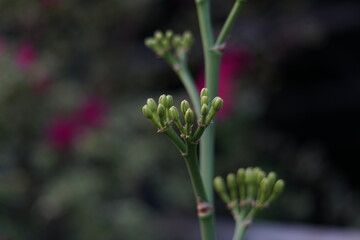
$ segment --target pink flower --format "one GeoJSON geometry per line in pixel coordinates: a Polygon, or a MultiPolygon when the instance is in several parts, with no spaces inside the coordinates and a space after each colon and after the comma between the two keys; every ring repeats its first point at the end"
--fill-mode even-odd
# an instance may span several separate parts
{"type": "MultiPolygon", "coordinates": [[[[234,110],[234,106],[235,96],[239,83],[238,79],[241,74],[244,70],[249,60],[247,52],[237,49],[231,48],[224,51],[223,54],[222,61],[220,69],[219,96],[224,99],[224,104],[218,115],[217,115],[219,120],[224,120],[228,118],[234,110]]],[[[204,86],[205,74],[203,70],[197,78],[197,86],[200,91],[204,86]]]]}
{"type": "Polygon", "coordinates": [[[89,97],[75,110],[67,116],[60,115],[55,117],[50,123],[47,129],[46,135],[46,139],[50,146],[57,150],[65,150],[71,148],[74,144],[87,130],[101,126],[105,121],[107,111],[107,107],[104,101],[97,97],[89,97]]]}
{"type": "Polygon", "coordinates": [[[19,68],[24,70],[29,68],[35,61],[36,57],[36,50],[34,45],[31,41],[27,41],[20,44],[20,45],[16,51],[15,56],[15,60],[19,68]]]}

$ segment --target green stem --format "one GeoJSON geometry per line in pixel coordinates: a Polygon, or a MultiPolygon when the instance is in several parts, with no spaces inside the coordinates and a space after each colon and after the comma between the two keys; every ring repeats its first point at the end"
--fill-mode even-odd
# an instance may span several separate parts
{"type": "Polygon", "coordinates": [[[233,240],[243,240],[243,239],[248,228],[248,226],[242,221],[238,220],[237,222],[236,220],[235,232],[234,230],[233,240]]]}
{"type": "Polygon", "coordinates": [[[171,126],[163,133],[169,137],[169,138],[182,154],[186,152],[186,146],[184,142],[178,135],[172,127],[171,126]]]}
{"type": "MultiPolygon", "coordinates": [[[[187,151],[184,157],[186,164],[190,177],[198,207],[201,204],[208,204],[208,198],[205,191],[202,178],[200,174],[198,163],[197,154],[197,145],[187,141],[187,151]]],[[[198,212],[202,239],[205,240],[215,240],[216,238],[214,224],[214,213],[212,205],[208,205],[209,207],[204,215],[198,212]]]]}
{"type": "Polygon", "coordinates": [[[240,12],[244,0],[236,0],[233,7],[224,24],[217,39],[215,46],[216,49],[221,49],[230,33],[231,29],[232,29],[236,19],[238,16],[240,12]]]}

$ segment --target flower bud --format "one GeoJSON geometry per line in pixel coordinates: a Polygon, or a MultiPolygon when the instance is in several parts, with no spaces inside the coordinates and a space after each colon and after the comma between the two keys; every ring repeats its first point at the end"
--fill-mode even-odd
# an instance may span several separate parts
{"type": "Polygon", "coordinates": [[[167,105],[167,101],[166,96],[167,95],[163,94],[159,97],[158,103],[161,104],[165,106],[167,105]]]}
{"type": "Polygon", "coordinates": [[[154,36],[157,41],[161,41],[163,38],[163,33],[160,31],[156,31],[154,34],[154,36]]]}
{"type": "Polygon", "coordinates": [[[260,170],[260,172],[259,170],[256,177],[257,179],[257,184],[260,184],[261,182],[265,177],[265,173],[264,172],[260,170]]]}
{"type": "Polygon", "coordinates": [[[201,99],[201,105],[205,105],[204,104],[208,105],[209,104],[209,100],[208,96],[202,96],[201,99]]]}
{"type": "Polygon", "coordinates": [[[155,39],[150,38],[146,38],[145,41],[145,45],[148,47],[152,49],[155,48],[156,44],[157,43],[153,40],[155,39]]]}
{"type": "Polygon", "coordinates": [[[190,108],[190,105],[188,101],[187,100],[183,100],[181,103],[180,108],[181,108],[181,112],[185,115],[186,111],[190,108]]]}
{"type": "Polygon", "coordinates": [[[271,191],[269,183],[269,180],[266,178],[265,178],[261,181],[260,185],[260,189],[258,199],[259,204],[261,204],[265,203],[267,199],[269,196],[270,191],[271,191]]]}
{"type": "Polygon", "coordinates": [[[238,197],[237,191],[238,191],[236,182],[236,178],[235,174],[231,173],[227,175],[227,185],[229,189],[232,202],[233,201],[237,201],[238,197]]]}
{"type": "Polygon", "coordinates": [[[156,112],[157,110],[157,105],[155,101],[153,100],[155,99],[149,98],[147,100],[147,105],[152,112],[156,112]]]}
{"type": "Polygon", "coordinates": [[[180,118],[179,113],[176,107],[174,106],[172,106],[169,110],[170,117],[175,121],[179,119],[180,118]]]}
{"type": "Polygon", "coordinates": [[[164,119],[166,110],[164,105],[163,104],[159,104],[157,109],[157,113],[160,119],[162,120],[164,119]]]}
{"type": "Polygon", "coordinates": [[[147,105],[144,105],[142,109],[143,115],[147,118],[151,119],[153,115],[152,111],[150,109],[147,105]]]}
{"type": "Polygon", "coordinates": [[[245,179],[247,195],[247,198],[251,200],[254,200],[256,195],[257,190],[256,187],[256,176],[255,176],[252,168],[247,168],[245,172],[245,179]]]}
{"type": "Polygon", "coordinates": [[[166,97],[167,103],[168,104],[164,106],[167,108],[171,108],[169,107],[173,106],[173,97],[171,95],[167,95],[166,97]]]}
{"type": "Polygon", "coordinates": [[[223,99],[222,99],[219,97],[215,97],[212,102],[212,105],[216,111],[219,111],[223,105],[223,99]]]}
{"type": "Polygon", "coordinates": [[[231,201],[229,196],[227,192],[225,183],[222,177],[219,176],[214,179],[214,188],[215,190],[223,201],[224,202],[227,204],[229,204],[231,201]]]}
{"type": "Polygon", "coordinates": [[[277,177],[277,176],[275,172],[270,172],[267,177],[269,180],[270,187],[273,188],[274,185],[276,181],[277,177]]]}
{"type": "Polygon", "coordinates": [[[173,41],[173,45],[176,49],[180,47],[181,47],[181,41],[182,43],[181,39],[181,36],[177,34],[175,36],[174,34],[173,41]]]}
{"type": "Polygon", "coordinates": [[[165,34],[166,37],[169,41],[173,36],[173,31],[171,30],[167,30],[165,34]]]}
{"type": "Polygon", "coordinates": [[[190,108],[188,108],[185,114],[185,122],[190,125],[191,124],[193,123],[195,116],[193,110],[190,108]]]}
{"type": "Polygon", "coordinates": [[[285,184],[285,182],[281,179],[279,179],[275,184],[272,192],[268,200],[267,199],[267,204],[269,204],[273,202],[282,192],[284,188],[285,184]]]}
{"type": "Polygon", "coordinates": [[[245,177],[245,170],[243,168],[239,168],[241,169],[238,169],[237,174],[237,181],[239,188],[240,199],[243,200],[241,201],[245,200],[246,196],[245,177]]]}
{"type": "Polygon", "coordinates": [[[183,47],[187,49],[189,49],[193,43],[194,41],[194,39],[192,33],[190,31],[186,31],[185,33],[184,31],[183,38],[183,45],[184,45],[183,47]]]}
{"type": "Polygon", "coordinates": [[[209,96],[209,92],[207,88],[203,88],[200,93],[200,95],[201,97],[206,96],[208,97],[209,96]]]}
{"type": "Polygon", "coordinates": [[[205,118],[209,110],[207,104],[203,104],[201,108],[201,115],[205,118]]]}

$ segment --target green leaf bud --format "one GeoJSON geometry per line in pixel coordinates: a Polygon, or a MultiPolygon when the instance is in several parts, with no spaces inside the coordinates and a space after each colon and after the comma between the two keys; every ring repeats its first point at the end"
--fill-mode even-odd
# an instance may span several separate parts
{"type": "Polygon", "coordinates": [[[235,174],[231,173],[227,175],[227,185],[229,189],[232,202],[233,201],[237,201],[238,197],[237,191],[238,191],[236,182],[236,178],[235,174]]]}
{"type": "Polygon", "coordinates": [[[190,105],[188,101],[187,100],[183,100],[181,103],[180,108],[181,108],[181,112],[185,115],[186,111],[190,108],[190,105]]]}
{"type": "Polygon", "coordinates": [[[191,124],[193,123],[195,116],[195,115],[192,109],[190,108],[188,108],[185,114],[185,119],[186,123],[190,125],[191,124]]]}
{"type": "Polygon", "coordinates": [[[219,97],[215,97],[212,102],[212,105],[216,111],[219,111],[223,105],[223,99],[219,97]]]}
{"type": "Polygon", "coordinates": [[[227,204],[229,204],[231,201],[229,196],[227,192],[225,183],[222,177],[219,176],[214,179],[214,188],[215,190],[223,201],[224,202],[227,204]]]}
{"type": "Polygon", "coordinates": [[[171,95],[167,95],[166,97],[167,103],[167,105],[164,105],[168,108],[171,108],[169,107],[173,106],[173,97],[171,95]]]}
{"type": "Polygon", "coordinates": [[[209,104],[209,100],[208,96],[202,96],[201,99],[201,105],[205,105],[204,104],[208,105],[209,104]]]}
{"type": "Polygon", "coordinates": [[[207,88],[203,88],[200,93],[200,95],[201,97],[206,96],[208,97],[209,96],[209,92],[207,88]]]}
{"type": "Polygon", "coordinates": [[[157,110],[157,105],[155,101],[153,100],[155,99],[149,98],[147,100],[147,105],[152,112],[156,112],[157,110]]]}
{"type": "Polygon", "coordinates": [[[143,115],[147,118],[151,119],[153,115],[152,111],[150,109],[147,105],[144,105],[142,108],[143,115]]]}

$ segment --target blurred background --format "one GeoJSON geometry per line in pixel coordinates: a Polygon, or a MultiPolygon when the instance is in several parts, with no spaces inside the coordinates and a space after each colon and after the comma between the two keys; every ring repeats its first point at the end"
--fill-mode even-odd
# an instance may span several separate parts
{"type": "MultiPolygon", "coordinates": [[[[155,133],[155,128],[141,115],[141,108],[148,96],[155,98],[164,93],[171,94],[179,101],[187,96],[180,82],[170,68],[143,45],[143,39],[158,29],[179,32],[190,30],[195,34],[196,42],[190,56],[190,68],[200,86],[203,72],[203,62],[195,8],[192,0],[71,0],[0,0],[0,238],[37,240],[48,239],[89,240],[96,239],[183,239],[168,232],[174,219],[192,219],[196,223],[192,192],[183,161],[177,151],[166,138],[155,133]]],[[[287,183],[286,191],[273,207],[261,213],[258,219],[278,222],[352,228],[360,227],[360,199],[358,170],[355,166],[359,160],[360,114],[360,83],[359,50],[360,34],[359,1],[278,0],[274,1],[251,0],[247,2],[228,42],[222,63],[220,94],[225,100],[226,104],[219,117],[216,152],[217,162],[216,174],[224,175],[240,167],[260,166],[267,171],[276,171],[287,183]]],[[[220,29],[234,1],[213,1],[213,21],[216,31],[220,29]]],[[[224,206],[218,201],[217,210],[220,219],[231,219],[224,206]]]]}

